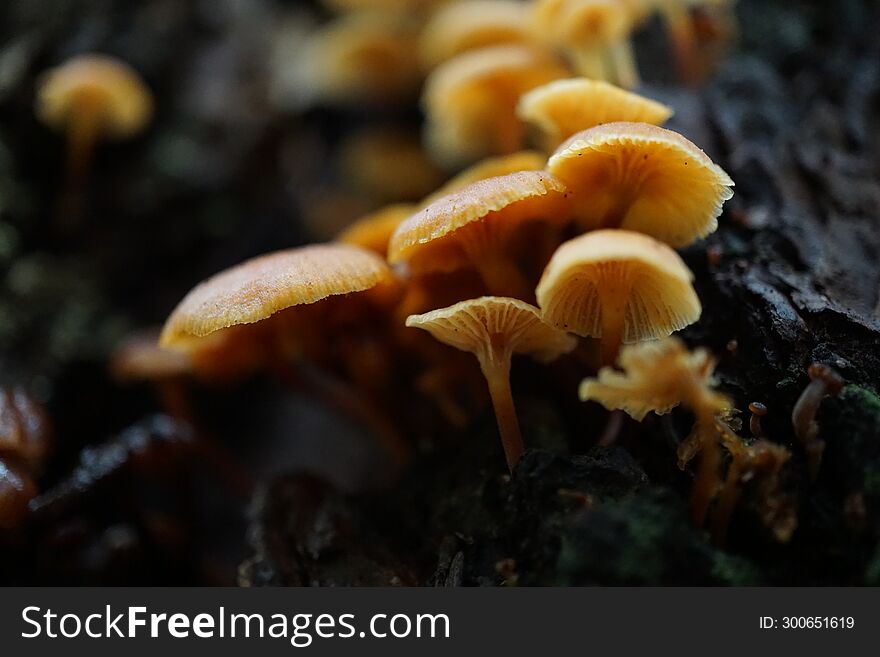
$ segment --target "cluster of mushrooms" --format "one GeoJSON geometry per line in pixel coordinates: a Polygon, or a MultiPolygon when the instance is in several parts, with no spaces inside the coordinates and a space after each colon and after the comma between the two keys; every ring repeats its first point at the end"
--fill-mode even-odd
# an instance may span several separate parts
{"type": "MultiPolygon", "coordinates": [[[[714,502],[713,531],[721,541],[745,479],[757,477],[767,489],[763,520],[784,541],[794,529],[794,514],[773,495],[790,452],[760,435],[760,407],[753,407],[752,442],[740,439],[732,401],[714,388],[714,359],[704,350],[689,351],[673,333],[699,320],[702,308],[693,286],[693,275],[675,251],[711,234],[735,183],[702,150],[678,133],[660,127],[672,114],[672,109],[607,81],[633,85],[637,79],[628,42],[632,29],[655,9],[664,13],[681,52],[691,49],[692,15],[685,0],[475,0],[463,2],[333,0],[343,15],[319,34],[310,64],[321,67],[321,79],[348,92],[365,87],[388,96],[398,76],[430,69],[423,93],[428,151],[447,168],[472,161],[421,201],[392,203],[355,221],[330,242],[282,250],[249,260],[197,284],[175,308],[158,336],[138,337],[118,350],[112,367],[119,378],[158,381],[171,411],[192,419],[179,382],[193,376],[211,381],[236,379],[261,370],[313,394],[370,430],[399,462],[405,461],[414,447],[398,423],[401,389],[431,401],[453,427],[462,428],[470,418],[460,399],[479,400],[481,393],[461,352],[473,354],[485,379],[509,470],[513,473],[524,447],[510,382],[511,359],[520,353],[545,363],[565,358],[583,369],[580,397],[639,420],[684,405],[695,417],[693,433],[679,446],[679,466],[700,455],[692,502],[693,522],[704,526],[714,502]],[[395,32],[365,6],[380,6],[418,25],[418,36],[404,49],[395,32]],[[572,68],[588,77],[571,77],[572,68]]],[[[97,138],[132,135],[148,122],[152,105],[146,86],[127,65],[107,57],[84,55],[47,74],[41,86],[37,109],[45,122],[68,133],[71,179],[84,176],[97,138]]],[[[816,384],[795,411],[795,426],[817,470],[822,446],[813,417],[830,384],[817,369],[816,384]]]]}

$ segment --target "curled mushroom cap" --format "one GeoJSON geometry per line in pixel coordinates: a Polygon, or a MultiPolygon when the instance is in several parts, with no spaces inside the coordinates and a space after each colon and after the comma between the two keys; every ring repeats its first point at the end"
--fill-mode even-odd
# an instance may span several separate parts
{"type": "Polygon", "coordinates": [[[496,292],[514,287],[517,296],[528,293],[519,288],[526,287],[507,256],[505,248],[525,223],[537,220],[558,222],[565,219],[565,187],[551,175],[540,170],[510,174],[480,181],[435,201],[400,224],[389,243],[388,258],[391,263],[407,261],[412,272],[451,271],[468,266],[476,268],[491,291],[496,292]]]}
{"type": "Polygon", "coordinates": [[[355,222],[339,234],[337,241],[362,247],[379,254],[384,257],[387,253],[389,241],[400,223],[411,215],[415,209],[414,205],[401,203],[389,205],[365,216],[355,222]]]}
{"type": "Polygon", "coordinates": [[[521,119],[534,125],[541,131],[545,147],[551,150],[576,133],[605,123],[616,122],[641,122],[659,125],[668,120],[673,113],[672,109],[665,105],[602,81],[583,78],[574,78],[555,81],[532,90],[521,98],[516,112],[521,119]]]}
{"type": "Polygon", "coordinates": [[[567,75],[566,71],[552,55],[518,44],[479,49],[459,55],[442,64],[429,75],[423,91],[422,102],[427,118],[426,136],[431,150],[437,159],[447,165],[456,165],[488,155],[510,153],[520,149],[524,138],[524,127],[515,115],[515,108],[520,96],[528,90],[567,75]]]}
{"type": "Polygon", "coordinates": [[[424,200],[423,205],[427,205],[442,197],[462,189],[478,181],[524,171],[536,171],[543,170],[546,162],[546,157],[538,152],[526,150],[506,155],[490,157],[473,164],[448,180],[443,186],[424,200]]]}
{"type": "Polygon", "coordinates": [[[406,322],[406,326],[420,328],[429,332],[438,340],[461,350],[473,353],[477,358],[488,384],[509,468],[512,471],[522,452],[522,440],[511,393],[509,378],[512,354],[528,354],[544,362],[548,362],[573,349],[576,343],[572,337],[550,326],[543,321],[535,307],[515,299],[496,297],[483,297],[458,303],[452,306],[420,315],[411,315],[406,322]]]}
{"type": "Polygon", "coordinates": [[[604,363],[612,365],[621,342],[631,343],[664,337],[696,321],[701,313],[701,305],[692,286],[692,274],[676,253],[667,246],[645,235],[622,230],[603,230],[586,234],[565,243],[555,253],[545,270],[537,289],[537,299],[547,321],[562,329],[581,335],[601,338],[604,363]]]}
{"type": "Polygon", "coordinates": [[[466,2],[454,2],[438,9],[426,25],[421,36],[420,47],[421,59],[426,69],[430,69],[458,54],[483,47],[503,44],[527,42],[530,38],[527,21],[528,15],[528,4],[507,0],[473,0],[466,2]]]}
{"type": "Polygon", "coordinates": [[[700,349],[690,352],[680,340],[671,337],[660,340],[626,346],[621,350],[619,362],[623,372],[607,367],[601,369],[596,379],[584,379],[579,389],[581,401],[594,400],[609,410],[622,410],[639,422],[649,413],[666,414],[682,402],[694,408],[697,395],[712,389],[715,361],[706,349],[700,349]]]}
{"type": "Polygon", "coordinates": [[[714,231],[724,202],[732,197],[734,184],[730,177],[701,150],[678,133],[644,123],[617,122],[598,126],[576,134],[560,146],[548,162],[548,170],[562,180],[571,190],[576,217],[585,229],[620,228],[646,233],[674,247],[685,246],[714,231]]]}
{"type": "Polygon", "coordinates": [[[280,311],[296,306],[312,304],[332,296],[345,295],[393,284],[393,274],[384,261],[374,253],[348,244],[322,244],[280,251],[255,258],[220,273],[198,285],[183,299],[167,320],[160,338],[160,345],[168,347],[185,345],[194,338],[200,338],[222,329],[261,321],[280,311]]]}
{"type": "Polygon", "coordinates": [[[76,115],[85,112],[97,114],[97,132],[101,135],[113,138],[124,138],[137,133],[143,129],[152,116],[153,105],[151,93],[137,72],[120,60],[106,55],[89,54],[75,57],[46,73],[39,84],[37,110],[39,117],[47,124],[57,129],[67,128],[76,115]]]}

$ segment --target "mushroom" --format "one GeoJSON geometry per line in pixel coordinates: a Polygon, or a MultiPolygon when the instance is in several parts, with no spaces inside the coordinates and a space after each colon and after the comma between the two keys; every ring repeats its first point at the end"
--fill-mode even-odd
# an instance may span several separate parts
{"type": "Polygon", "coordinates": [[[732,404],[726,396],[715,391],[713,377],[715,362],[705,350],[688,351],[680,339],[668,338],[655,342],[651,342],[625,347],[619,360],[624,372],[618,372],[609,367],[603,368],[595,379],[584,379],[579,390],[581,401],[595,400],[610,410],[623,410],[637,420],[641,420],[650,412],[666,414],[679,404],[686,406],[696,417],[693,433],[679,446],[679,466],[683,469],[691,458],[700,452],[701,458],[692,496],[691,511],[693,520],[699,527],[703,524],[711,502],[721,486],[720,469],[721,463],[720,442],[724,433],[730,430],[718,420],[732,411],[732,404]]]}
{"type": "Polygon", "coordinates": [[[561,47],[574,63],[574,67],[579,74],[592,79],[606,80],[630,89],[638,85],[639,78],[631,41],[631,36],[634,26],[634,16],[630,9],[618,0],[537,0],[533,6],[533,24],[535,37],[552,48],[561,47]]]}
{"type": "Polygon", "coordinates": [[[676,248],[686,246],[716,230],[723,203],[732,197],[733,180],[692,143],[677,133],[645,123],[616,122],[598,126],[576,134],[560,146],[548,161],[547,168],[570,188],[576,218],[584,229],[619,228],[641,232],[656,238],[676,248]]]}
{"type": "Polygon", "coordinates": [[[525,128],[515,115],[515,108],[520,96],[531,89],[569,74],[551,54],[524,45],[504,45],[474,50],[454,57],[433,70],[425,82],[422,103],[426,118],[426,138],[430,151],[440,163],[452,167],[489,155],[512,153],[521,148],[525,137],[525,128]]]}
{"type": "Polygon", "coordinates": [[[462,189],[478,181],[522,171],[536,171],[543,170],[546,162],[546,157],[538,152],[526,150],[507,155],[486,158],[470,166],[451,178],[442,186],[423,200],[422,205],[426,206],[442,197],[462,189]]]}
{"type": "Polygon", "coordinates": [[[573,349],[576,344],[574,338],[544,323],[535,307],[516,299],[496,297],[483,297],[461,302],[450,307],[408,317],[405,325],[427,330],[438,340],[476,356],[488,385],[509,470],[512,472],[523,451],[522,439],[510,387],[510,367],[513,353],[528,354],[544,362],[548,362],[573,349]]]}
{"type": "Polygon", "coordinates": [[[5,387],[0,390],[0,458],[12,458],[24,464],[32,473],[40,473],[52,450],[54,443],[52,423],[48,413],[42,405],[22,388],[11,388],[5,387]]]}
{"type": "Polygon", "coordinates": [[[843,388],[843,380],[835,371],[826,365],[819,363],[814,363],[806,370],[811,381],[799,397],[792,411],[792,423],[796,435],[807,453],[809,474],[813,481],[817,477],[825,447],[824,441],[819,438],[819,426],[816,420],[817,413],[825,396],[837,396],[843,388]]]}
{"type": "Polygon", "coordinates": [[[515,238],[522,230],[525,223],[538,221],[557,222],[566,221],[565,187],[550,174],[535,171],[516,173],[480,181],[437,200],[401,223],[389,243],[388,258],[391,264],[406,262],[414,275],[433,271],[448,272],[468,266],[478,270],[491,294],[527,299],[533,296],[530,287],[508,252],[515,238]]]}
{"type": "Polygon", "coordinates": [[[36,111],[41,121],[54,128],[66,132],[68,143],[68,173],[72,185],[78,185],[89,169],[95,143],[101,138],[121,139],[133,136],[142,131],[152,116],[153,104],[151,93],[137,72],[120,60],[106,55],[87,54],[75,57],[46,73],[39,82],[36,111]]]}
{"type": "Polygon", "coordinates": [[[640,233],[618,230],[602,230],[586,234],[571,240],[559,247],[547,266],[537,288],[537,299],[546,320],[559,328],[586,337],[600,338],[603,364],[613,365],[622,342],[631,343],[664,337],[700,319],[701,306],[691,283],[693,275],[676,253],[666,245],[640,233]]]}
{"type": "Polygon", "coordinates": [[[361,218],[342,231],[337,237],[337,241],[358,246],[374,252],[384,257],[387,255],[388,245],[391,237],[402,221],[409,217],[415,209],[414,204],[400,203],[386,206],[361,218]]]}
{"type": "Polygon", "coordinates": [[[763,403],[757,402],[751,402],[748,407],[751,414],[750,423],[750,431],[755,438],[763,438],[763,429],[761,423],[761,418],[767,415],[768,409],[763,403]]]}
{"type": "Polygon", "coordinates": [[[427,71],[461,53],[489,46],[528,42],[530,38],[528,26],[528,4],[506,0],[471,0],[467,2],[452,2],[438,9],[424,27],[420,40],[420,58],[423,66],[427,71]]]}
{"type": "Polygon", "coordinates": [[[537,127],[540,133],[540,144],[549,151],[553,151],[564,141],[578,132],[609,122],[642,122],[658,125],[663,124],[673,113],[672,108],[602,81],[583,78],[572,78],[555,81],[532,90],[521,97],[516,111],[520,119],[537,127]]]}
{"type": "Polygon", "coordinates": [[[305,45],[305,51],[295,64],[297,68],[296,76],[307,103],[322,101],[341,104],[369,103],[376,105],[388,105],[416,95],[423,75],[417,62],[418,25],[408,17],[387,10],[350,12],[338,17],[315,32],[305,45]]]}
{"type": "Polygon", "coordinates": [[[359,371],[359,365],[377,340],[369,340],[369,321],[379,324],[373,331],[381,331],[391,303],[397,298],[397,283],[386,263],[374,253],[348,244],[323,244],[284,250],[255,258],[218,274],[197,286],[183,299],[167,320],[160,337],[160,346],[191,352],[199,350],[207,337],[232,335],[236,343],[249,342],[258,353],[253,357],[287,380],[297,382],[302,376],[309,375],[308,388],[368,423],[399,457],[405,448],[389,423],[375,411],[362,393],[353,391],[350,381],[361,383],[374,375],[359,371]],[[326,369],[340,368],[348,381],[331,378],[331,372],[314,372],[309,367],[313,362],[326,369]]]}

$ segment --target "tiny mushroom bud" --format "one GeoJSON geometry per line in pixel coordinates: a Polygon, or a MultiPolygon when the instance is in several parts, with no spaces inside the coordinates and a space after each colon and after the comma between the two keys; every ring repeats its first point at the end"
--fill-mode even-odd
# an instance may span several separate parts
{"type": "Polygon", "coordinates": [[[89,54],[75,57],[45,74],[39,84],[37,104],[38,117],[49,126],[67,132],[69,153],[69,174],[74,183],[84,176],[89,167],[95,142],[102,137],[119,139],[132,136],[143,130],[152,116],[153,100],[149,90],[136,71],[120,60],[106,55],[89,54]]]}
{"type": "Polygon", "coordinates": [[[750,430],[753,436],[757,438],[763,437],[763,429],[761,425],[761,418],[767,415],[768,410],[766,406],[759,402],[751,402],[748,407],[751,414],[750,425],[750,430]]]}
{"type": "Polygon", "coordinates": [[[489,291],[494,294],[526,299],[532,296],[530,288],[507,249],[525,223],[538,221],[561,222],[567,219],[565,208],[565,186],[544,171],[516,173],[476,182],[465,188],[439,199],[401,223],[390,242],[388,256],[390,263],[408,262],[411,273],[448,272],[467,267],[475,268],[481,275],[489,291]]]}
{"type": "Polygon", "coordinates": [[[401,203],[386,206],[361,218],[342,231],[337,237],[338,242],[355,245],[372,251],[384,257],[387,255],[388,245],[391,238],[398,226],[416,210],[415,206],[411,204],[401,203]]]}
{"type": "Polygon", "coordinates": [[[0,393],[0,458],[12,458],[26,465],[31,472],[36,473],[41,471],[51,451],[54,442],[52,424],[45,408],[29,394],[20,388],[1,388],[0,393]]]}
{"type": "Polygon", "coordinates": [[[485,47],[505,44],[524,43],[529,41],[528,16],[528,4],[506,0],[472,0],[467,2],[453,2],[442,7],[435,12],[424,28],[420,40],[420,57],[423,65],[427,71],[461,53],[485,47]]]}
{"type": "Polygon", "coordinates": [[[575,345],[574,338],[550,326],[542,321],[536,308],[519,300],[499,297],[484,297],[466,301],[421,315],[409,316],[407,326],[421,328],[428,331],[438,340],[464,351],[474,353],[488,384],[509,469],[512,472],[523,450],[522,440],[509,382],[511,359],[514,353],[531,355],[540,360],[548,362],[573,349],[575,345]]]}
{"type": "Polygon", "coordinates": [[[567,76],[567,71],[551,54],[523,45],[506,45],[480,49],[461,54],[440,65],[427,77],[422,96],[422,103],[426,116],[426,137],[430,150],[438,161],[448,166],[458,166],[488,155],[511,153],[521,148],[525,137],[525,127],[515,115],[516,104],[523,93],[548,82],[567,76]]]}
{"type": "Polygon", "coordinates": [[[819,363],[814,363],[807,369],[810,382],[797,401],[792,413],[792,422],[796,436],[804,447],[808,457],[808,466],[810,477],[815,480],[817,476],[825,447],[824,441],[819,438],[819,426],[816,420],[816,415],[825,396],[837,396],[843,388],[843,381],[839,374],[826,365],[819,363]]]}
{"type": "Polygon", "coordinates": [[[547,321],[561,329],[586,337],[601,338],[603,364],[613,365],[622,342],[631,343],[664,337],[700,319],[701,306],[691,283],[693,275],[676,253],[664,244],[642,234],[617,230],[602,230],[580,236],[560,246],[546,268],[537,289],[537,299],[547,321]]]}
{"type": "Polygon", "coordinates": [[[650,124],[618,122],[598,126],[576,134],[560,146],[548,162],[547,170],[562,180],[571,190],[576,218],[584,229],[620,228],[642,232],[677,248],[686,246],[716,230],[723,203],[732,197],[733,180],[696,146],[677,133],[650,124]]]}
{"type": "Polygon", "coordinates": [[[518,116],[524,121],[534,125],[541,131],[541,145],[548,150],[553,151],[564,141],[576,133],[603,124],[613,122],[643,122],[660,126],[673,115],[672,108],[602,81],[583,78],[573,78],[555,81],[532,90],[521,97],[517,110],[518,116]]]}

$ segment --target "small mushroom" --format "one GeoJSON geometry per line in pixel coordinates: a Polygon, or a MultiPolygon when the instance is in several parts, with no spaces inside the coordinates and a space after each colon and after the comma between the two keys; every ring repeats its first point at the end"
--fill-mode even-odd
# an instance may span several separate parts
{"type": "MultiPolygon", "coordinates": [[[[352,381],[362,385],[367,378],[377,385],[373,371],[366,376],[359,368],[359,353],[367,358],[376,341],[368,340],[370,319],[380,324],[397,296],[397,282],[387,264],[376,254],[348,244],[323,244],[284,250],[255,258],[218,274],[197,286],[183,299],[167,320],[160,337],[160,346],[189,352],[198,351],[206,337],[232,335],[236,343],[248,342],[256,350],[263,366],[294,382],[309,374],[308,389],[355,416],[377,433],[397,456],[402,456],[406,449],[390,422],[379,414],[369,400],[370,395],[354,389],[352,381]],[[320,366],[327,372],[312,372],[311,363],[320,366]],[[344,380],[333,377],[337,369],[342,371],[344,380]]],[[[384,331],[388,327],[378,326],[371,330],[384,331]]]]}
{"type": "Polygon", "coordinates": [[[367,249],[385,257],[387,253],[389,241],[399,225],[415,211],[415,205],[404,203],[399,203],[386,206],[361,218],[341,232],[337,237],[338,242],[350,244],[367,249]]]}
{"type": "Polygon", "coordinates": [[[807,370],[810,381],[797,401],[792,412],[792,423],[796,435],[807,453],[809,474],[813,481],[817,477],[825,447],[825,442],[819,438],[819,426],[816,420],[817,413],[825,396],[837,396],[843,388],[843,381],[839,374],[828,366],[820,363],[813,363],[807,370]]]}
{"type": "Polygon", "coordinates": [[[764,437],[763,430],[761,423],[761,418],[767,415],[768,409],[763,403],[757,402],[751,402],[748,407],[751,414],[750,423],[750,431],[755,438],[760,438],[764,437]]]}
{"type": "Polygon", "coordinates": [[[472,0],[465,2],[452,2],[438,9],[424,27],[420,39],[420,55],[423,68],[429,70],[459,54],[485,47],[507,44],[525,43],[530,40],[528,25],[528,4],[507,0],[472,0]]]}
{"type": "Polygon", "coordinates": [[[620,88],[603,81],[583,78],[573,78],[555,81],[534,89],[522,96],[517,107],[517,114],[523,121],[535,125],[540,132],[542,146],[552,152],[564,141],[576,133],[603,124],[613,122],[643,122],[660,126],[673,115],[672,109],[665,105],[620,88]]]}
{"type": "Polygon", "coordinates": [[[617,228],[642,232],[677,248],[686,246],[716,230],[723,203],[732,197],[733,180],[701,150],[678,133],[644,123],[617,122],[598,126],[576,134],[560,146],[548,162],[547,168],[570,188],[576,218],[584,229],[617,228]]]}
{"type": "Polygon", "coordinates": [[[548,362],[573,349],[576,344],[574,338],[550,326],[542,321],[536,308],[519,300],[499,297],[483,297],[466,301],[421,315],[411,315],[406,322],[407,326],[427,330],[438,340],[476,356],[488,385],[509,469],[512,472],[523,450],[521,434],[510,387],[510,367],[513,353],[528,354],[544,362],[548,362]]]}
{"type": "Polygon", "coordinates": [[[509,247],[526,223],[541,221],[558,223],[567,220],[564,186],[544,171],[516,173],[480,181],[435,201],[400,224],[390,242],[387,258],[391,264],[406,262],[414,275],[435,271],[448,272],[467,267],[475,268],[481,275],[489,291],[493,294],[527,299],[532,296],[531,289],[509,254],[509,247]]]}
{"type": "Polygon", "coordinates": [[[569,74],[556,58],[544,51],[521,45],[505,45],[474,50],[454,57],[433,70],[424,84],[422,104],[426,117],[426,139],[431,152],[438,162],[449,167],[456,167],[486,156],[512,153],[522,148],[525,136],[525,127],[516,116],[516,105],[521,95],[533,88],[569,74]]]}
{"type": "Polygon", "coordinates": [[[622,373],[608,367],[601,369],[597,379],[585,379],[580,386],[580,396],[583,401],[596,400],[609,410],[623,410],[639,421],[650,412],[666,414],[679,404],[686,406],[696,418],[692,433],[679,447],[679,465],[683,470],[689,460],[699,453],[701,457],[691,501],[691,512],[694,523],[703,526],[710,504],[722,486],[720,472],[721,462],[720,441],[728,429],[720,420],[732,411],[732,404],[726,396],[714,390],[714,360],[704,349],[689,352],[681,341],[675,338],[668,338],[655,342],[648,342],[623,348],[620,359],[622,373]]]}
{"type": "Polygon", "coordinates": [[[78,185],[89,169],[95,143],[102,138],[122,139],[133,136],[143,130],[152,116],[153,104],[151,93],[137,72],[120,60],[106,55],[89,54],[78,56],[47,72],[38,83],[37,113],[41,121],[54,128],[66,132],[68,143],[68,172],[72,185],[78,185]]]}
{"type": "Polygon", "coordinates": [[[665,337],[699,319],[702,308],[691,283],[693,275],[675,252],[664,244],[642,234],[617,230],[602,230],[580,236],[560,246],[547,266],[537,288],[537,299],[546,320],[558,328],[586,337],[600,338],[603,364],[614,365],[621,343],[631,343],[665,337]]]}
{"type": "Polygon", "coordinates": [[[561,47],[572,61],[578,73],[589,78],[614,82],[626,88],[638,86],[639,77],[630,37],[634,27],[634,16],[628,7],[618,0],[537,0],[533,6],[533,24],[535,37],[551,48],[561,47]]]}
{"type": "Polygon", "coordinates": [[[383,107],[417,95],[422,76],[418,61],[418,23],[407,16],[388,11],[352,11],[339,16],[314,33],[305,45],[305,50],[295,63],[296,74],[305,103],[326,102],[343,105],[367,103],[383,107]]]}

